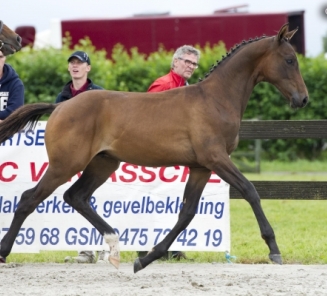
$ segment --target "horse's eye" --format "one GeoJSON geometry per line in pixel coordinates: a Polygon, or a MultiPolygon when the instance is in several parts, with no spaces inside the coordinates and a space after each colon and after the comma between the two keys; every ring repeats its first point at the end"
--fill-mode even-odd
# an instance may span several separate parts
{"type": "Polygon", "coordinates": [[[287,64],[291,65],[292,63],[293,65],[293,59],[286,59],[287,64]]]}

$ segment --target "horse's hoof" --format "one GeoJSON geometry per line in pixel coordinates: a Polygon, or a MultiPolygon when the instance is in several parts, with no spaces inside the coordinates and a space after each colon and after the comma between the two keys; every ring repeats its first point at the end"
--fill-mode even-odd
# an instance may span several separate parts
{"type": "Polygon", "coordinates": [[[269,259],[275,263],[282,265],[282,258],[280,254],[269,254],[269,259]]]}
{"type": "Polygon", "coordinates": [[[117,269],[119,269],[120,260],[114,257],[110,256],[109,257],[109,262],[117,269]]]}
{"type": "Polygon", "coordinates": [[[134,262],[134,273],[135,273],[143,269],[143,268],[142,266],[139,258],[136,258],[134,262]]]}
{"type": "Polygon", "coordinates": [[[2,263],[6,263],[6,258],[3,258],[1,255],[0,258],[0,265],[2,263]]]}

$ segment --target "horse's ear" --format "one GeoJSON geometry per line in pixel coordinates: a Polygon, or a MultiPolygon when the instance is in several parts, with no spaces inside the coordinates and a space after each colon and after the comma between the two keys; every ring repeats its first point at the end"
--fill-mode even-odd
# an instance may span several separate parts
{"type": "Polygon", "coordinates": [[[285,38],[288,40],[290,40],[293,36],[298,30],[298,26],[297,28],[291,31],[286,33],[285,38]]]}
{"type": "Polygon", "coordinates": [[[297,28],[289,32],[288,30],[289,28],[289,24],[287,23],[284,25],[283,25],[278,34],[278,41],[281,42],[283,40],[289,41],[297,31],[299,29],[297,28]]]}

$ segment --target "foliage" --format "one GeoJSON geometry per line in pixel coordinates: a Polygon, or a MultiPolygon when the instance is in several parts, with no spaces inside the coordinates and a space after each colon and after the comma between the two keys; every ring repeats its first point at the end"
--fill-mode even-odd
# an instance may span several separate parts
{"type": "MultiPolygon", "coordinates": [[[[137,48],[126,49],[121,44],[117,44],[109,55],[105,50],[96,50],[90,40],[86,38],[81,40],[72,50],[84,50],[90,54],[92,69],[89,77],[97,84],[109,90],[145,92],[153,81],[169,71],[173,52],[165,50],[163,46],[159,47],[157,51],[146,55],[138,52],[137,48]]],[[[267,83],[260,83],[255,87],[244,115],[244,119],[279,120],[303,120],[326,119],[327,112],[327,61],[323,55],[312,58],[304,57],[300,55],[298,57],[300,68],[310,96],[310,102],[306,108],[297,110],[291,109],[276,88],[267,83]]],[[[67,69],[67,58],[71,54],[70,43],[70,36],[66,35],[62,49],[49,48],[37,50],[26,48],[19,53],[7,58],[7,62],[12,65],[19,74],[25,85],[25,103],[44,102],[54,102],[61,89],[70,79],[67,69]]],[[[326,147],[326,139],[300,139],[296,140],[271,140],[263,141],[262,147],[263,151],[262,157],[266,159],[293,160],[297,158],[320,159],[327,155],[324,151],[326,147]]],[[[200,77],[204,77],[213,64],[225,54],[226,50],[225,45],[221,42],[213,45],[208,44],[202,48],[198,47],[201,52],[200,65],[189,82],[196,83],[200,77]]],[[[245,151],[251,149],[254,141],[241,141],[237,151],[245,151]]]]}

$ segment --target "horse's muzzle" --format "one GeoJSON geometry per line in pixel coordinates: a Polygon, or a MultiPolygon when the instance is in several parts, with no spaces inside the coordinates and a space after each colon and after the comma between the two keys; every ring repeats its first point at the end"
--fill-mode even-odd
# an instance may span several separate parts
{"type": "Polygon", "coordinates": [[[297,98],[293,96],[291,102],[291,107],[294,108],[302,108],[306,106],[309,100],[308,96],[306,96],[302,98],[297,98]]]}

